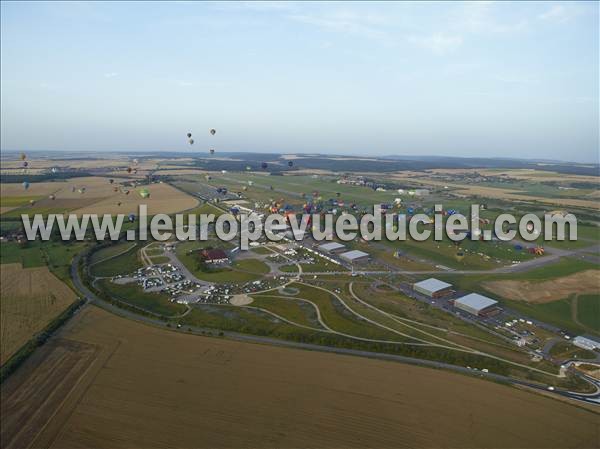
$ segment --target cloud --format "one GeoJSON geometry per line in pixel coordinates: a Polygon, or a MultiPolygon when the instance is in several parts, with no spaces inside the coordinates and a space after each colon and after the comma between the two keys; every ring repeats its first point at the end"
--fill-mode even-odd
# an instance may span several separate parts
{"type": "Polygon", "coordinates": [[[376,14],[360,14],[356,12],[348,11],[339,11],[321,15],[297,14],[288,15],[287,18],[297,22],[308,24],[329,32],[334,32],[359,35],[370,38],[384,38],[387,34],[377,27],[385,22],[385,18],[376,14]]]}
{"type": "Polygon", "coordinates": [[[118,76],[118,73],[114,72],[108,72],[110,73],[105,73],[104,76],[106,78],[113,78],[118,76]]]}
{"type": "Polygon", "coordinates": [[[560,4],[555,4],[549,9],[543,13],[538,16],[539,19],[546,21],[551,21],[561,23],[568,21],[580,13],[574,8],[568,7],[564,5],[560,4]]]}
{"type": "Polygon", "coordinates": [[[449,35],[441,32],[437,32],[428,36],[409,36],[408,41],[423,48],[425,48],[437,54],[444,54],[455,50],[463,44],[463,37],[456,35],[449,35]]]}
{"type": "Polygon", "coordinates": [[[505,20],[500,22],[494,13],[494,9],[496,6],[496,2],[486,1],[481,2],[473,1],[465,4],[455,22],[457,28],[467,32],[478,34],[507,34],[525,30],[529,25],[529,21],[525,18],[521,18],[511,21],[505,20]]]}

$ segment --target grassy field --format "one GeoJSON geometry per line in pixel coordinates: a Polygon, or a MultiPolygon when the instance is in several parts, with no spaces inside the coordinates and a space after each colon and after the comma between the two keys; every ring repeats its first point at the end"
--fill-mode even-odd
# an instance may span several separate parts
{"type": "Polygon", "coordinates": [[[553,346],[550,351],[551,356],[559,360],[563,360],[572,358],[587,359],[595,359],[596,355],[593,351],[589,351],[578,347],[570,343],[564,341],[560,341],[553,346]]]}
{"type": "Polygon", "coordinates": [[[595,294],[593,295],[578,295],[576,299],[577,301],[577,317],[579,322],[599,333],[600,333],[600,294],[595,294]]]}
{"type": "Polygon", "coordinates": [[[120,254],[132,249],[137,244],[134,242],[124,241],[126,242],[119,242],[93,252],[90,258],[90,266],[98,263],[112,258],[120,254]]]}
{"type": "Polygon", "coordinates": [[[67,325],[60,345],[45,345],[43,356],[25,364],[15,380],[2,385],[2,411],[11,410],[13,419],[2,419],[3,444],[9,447],[29,447],[35,439],[36,446],[54,449],[69,447],[229,447],[319,447],[323,448],[384,447],[489,447],[492,440],[495,448],[536,447],[591,448],[597,444],[597,415],[582,408],[517,389],[467,376],[391,362],[201,337],[166,331],[123,319],[91,306],[81,312],[67,325]],[[19,400],[23,395],[47,400],[36,402],[19,400]]]}
{"type": "Polygon", "coordinates": [[[103,279],[98,282],[98,286],[112,297],[122,302],[138,307],[155,314],[162,315],[167,317],[183,313],[187,308],[183,305],[170,302],[169,298],[166,294],[151,292],[144,292],[142,288],[135,283],[122,285],[114,283],[107,279],[103,279]]]}
{"type": "MultiPolygon", "coordinates": [[[[118,256],[95,264],[90,267],[90,271],[93,276],[100,277],[110,277],[118,275],[128,274],[143,266],[143,264],[138,253],[140,245],[131,245],[132,242],[128,242],[130,247],[128,251],[118,256]]],[[[111,255],[116,249],[109,252],[111,255]]]]}
{"type": "Polygon", "coordinates": [[[302,325],[317,328],[321,328],[316,316],[316,312],[313,307],[306,303],[289,298],[274,298],[267,295],[253,295],[251,307],[259,307],[268,310],[293,322],[302,325]]]}
{"type": "Polygon", "coordinates": [[[38,241],[27,242],[24,246],[13,242],[0,243],[0,264],[13,263],[17,263],[22,264],[24,268],[39,267],[47,265],[52,273],[56,275],[61,280],[71,285],[70,270],[71,261],[73,257],[87,247],[88,242],[60,242],[50,241],[46,242],[38,241]]]}
{"type": "Polygon", "coordinates": [[[47,267],[24,268],[19,264],[4,264],[1,269],[0,296],[0,327],[1,331],[0,346],[0,366],[37,333],[44,329],[50,322],[70,305],[77,297],[72,290],[49,271],[47,267]]]}
{"type": "Polygon", "coordinates": [[[212,268],[204,269],[200,266],[198,257],[196,252],[203,248],[212,247],[219,247],[225,249],[229,249],[231,244],[214,240],[209,242],[193,241],[179,243],[176,248],[176,253],[178,258],[194,275],[200,279],[212,282],[223,282],[228,283],[253,281],[261,278],[269,272],[269,267],[263,262],[257,259],[242,259],[238,261],[234,261],[230,266],[223,266],[212,268]]]}

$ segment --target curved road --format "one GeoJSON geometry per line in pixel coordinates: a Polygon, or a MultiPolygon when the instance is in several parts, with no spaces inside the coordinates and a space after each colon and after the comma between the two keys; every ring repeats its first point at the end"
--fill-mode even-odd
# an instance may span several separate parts
{"type": "MultiPolygon", "coordinates": [[[[492,373],[484,373],[480,371],[474,371],[468,368],[435,361],[425,360],[392,354],[380,353],[351,349],[329,347],[312,344],[289,341],[219,330],[203,328],[190,328],[193,334],[217,332],[220,336],[239,341],[308,350],[364,357],[399,362],[414,365],[448,370],[468,375],[481,377],[509,384],[525,386],[540,391],[550,393],[545,386],[492,373]]],[[[84,296],[87,303],[91,303],[120,316],[139,322],[165,328],[165,323],[160,320],[136,314],[119,308],[99,298],[85,286],[79,275],[78,267],[83,254],[76,255],[73,259],[70,270],[71,277],[74,285],[84,296]]],[[[596,387],[596,392],[592,394],[575,393],[564,390],[554,390],[553,393],[571,399],[596,405],[600,405],[600,382],[583,375],[581,376],[596,387]]]]}

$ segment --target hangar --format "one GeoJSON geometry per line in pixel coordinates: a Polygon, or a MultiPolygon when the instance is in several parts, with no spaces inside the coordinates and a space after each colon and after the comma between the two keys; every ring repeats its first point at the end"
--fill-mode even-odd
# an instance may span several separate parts
{"type": "Polygon", "coordinates": [[[326,243],[319,246],[318,249],[325,252],[329,253],[333,253],[338,252],[345,249],[345,245],[335,242],[329,242],[331,243],[326,243]]]}
{"type": "Polygon", "coordinates": [[[413,289],[417,292],[429,297],[434,298],[439,298],[447,295],[452,292],[452,284],[447,283],[443,281],[434,278],[430,278],[413,284],[413,289]]]}
{"type": "Polygon", "coordinates": [[[489,316],[500,310],[497,306],[498,302],[488,297],[475,293],[471,293],[454,301],[454,306],[459,309],[477,316],[489,316]]]}
{"type": "Polygon", "coordinates": [[[358,263],[368,261],[369,257],[370,257],[368,253],[358,250],[353,250],[340,254],[340,258],[347,262],[354,263],[358,263]]]}

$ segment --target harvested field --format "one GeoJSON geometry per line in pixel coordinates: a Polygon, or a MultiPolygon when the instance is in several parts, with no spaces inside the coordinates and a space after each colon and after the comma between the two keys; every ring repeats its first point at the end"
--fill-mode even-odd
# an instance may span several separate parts
{"type": "Polygon", "coordinates": [[[533,201],[549,204],[556,206],[568,206],[581,207],[599,210],[600,205],[597,201],[571,198],[551,198],[524,194],[520,191],[513,189],[481,186],[475,185],[459,184],[433,180],[425,177],[415,177],[421,175],[409,174],[397,174],[392,176],[393,179],[410,182],[427,186],[433,186],[440,187],[447,186],[455,190],[456,193],[469,196],[476,196],[488,198],[504,200],[533,201]]]}
{"type": "MultiPolygon", "coordinates": [[[[57,407],[56,413],[43,428],[36,420],[40,416],[21,414],[21,427],[42,429],[34,441],[36,447],[70,448],[77,447],[145,448],[160,447],[278,447],[411,447],[557,447],[588,448],[597,446],[597,414],[576,406],[498,384],[446,372],[376,360],[267,346],[176,333],[125,320],[93,307],[88,307],[70,321],[61,333],[61,338],[99,348],[100,354],[79,380],[64,402],[51,398],[57,407]]],[[[30,384],[37,370],[49,369],[43,362],[39,367],[28,363],[14,374],[10,398],[14,397],[30,384]]],[[[45,383],[48,389],[61,380],[54,376],[45,383]]],[[[54,370],[60,368],[60,361],[56,361],[54,370]]],[[[3,397],[7,385],[2,385],[3,397]]]]}
{"type": "Polygon", "coordinates": [[[46,266],[42,267],[23,269],[20,264],[5,264],[1,265],[0,302],[0,364],[4,364],[15,352],[71,304],[77,296],[71,289],[52,274],[46,266]]]}
{"type": "Polygon", "coordinates": [[[482,282],[482,286],[487,290],[507,299],[522,301],[535,304],[546,303],[566,298],[572,294],[600,293],[600,270],[587,270],[567,276],[541,282],[509,280],[482,282]]]}
{"type": "MultiPolygon", "coordinates": [[[[72,340],[57,339],[52,340],[40,350],[36,351],[23,365],[19,375],[12,375],[1,387],[2,399],[0,408],[2,417],[0,432],[3,449],[29,447],[55,414],[68,413],[73,404],[68,401],[76,395],[69,395],[77,387],[86,371],[97,356],[100,349],[96,346],[72,340]]],[[[36,444],[32,447],[40,447],[36,444]]]]}
{"type": "Polygon", "coordinates": [[[132,189],[129,195],[117,193],[114,197],[99,201],[91,205],[78,209],[73,212],[79,215],[86,213],[95,214],[120,214],[138,213],[138,208],[140,204],[147,204],[149,215],[160,213],[170,214],[194,208],[199,204],[198,200],[183,192],[167,184],[153,184],[145,187],[150,193],[150,197],[145,199],[139,195],[140,188],[132,189]],[[119,207],[116,202],[122,202],[119,207]]]}

